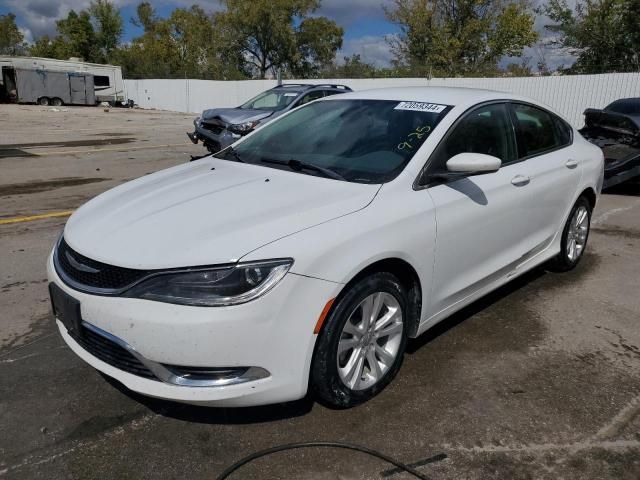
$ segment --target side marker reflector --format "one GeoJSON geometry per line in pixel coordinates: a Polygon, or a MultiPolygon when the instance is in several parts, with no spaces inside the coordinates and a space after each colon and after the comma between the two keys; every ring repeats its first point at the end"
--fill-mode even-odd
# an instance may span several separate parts
{"type": "Polygon", "coordinates": [[[318,334],[319,333],[335,299],[334,297],[327,302],[320,315],[317,322],[313,332],[314,334],[318,334]]]}

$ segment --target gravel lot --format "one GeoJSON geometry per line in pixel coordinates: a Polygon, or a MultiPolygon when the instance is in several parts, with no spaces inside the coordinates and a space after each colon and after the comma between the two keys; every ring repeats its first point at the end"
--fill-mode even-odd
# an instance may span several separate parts
{"type": "MultiPolygon", "coordinates": [[[[640,479],[640,183],[623,185],[599,198],[586,257],[576,271],[560,275],[538,270],[523,277],[439,325],[435,330],[412,342],[402,370],[389,389],[369,403],[348,411],[331,411],[307,399],[289,404],[249,409],[211,409],[186,406],[144,398],[107,379],[77,358],[61,341],[51,317],[45,275],[45,260],[67,217],[61,216],[6,223],[14,218],[71,211],[95,195],[125,181],[185,161],[204,150],[189,143],[184,133],[191,128],[192,115],[152,111],[72,107],[58,111],[36,106],[0,105],[0,478],[113,479],[213,479],[226,465],[256,450],[294,441],[346,441],[377,449],[407,463],[432,459],[418,469],[432,479],[640,479]]],[[[352,451],[308,450],[280,453],[248,465],[232,479],[381,479],[388,465],[352,451]]],[[[386,478],[409,479],[408,474],[387,474],[386,478]]]]}

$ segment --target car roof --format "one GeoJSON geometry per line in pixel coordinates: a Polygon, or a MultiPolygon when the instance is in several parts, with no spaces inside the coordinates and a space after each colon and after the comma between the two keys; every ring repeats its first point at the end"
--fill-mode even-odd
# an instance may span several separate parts
{"type": "Polygon", "coordinates": [[[351,92],[339,96],[339,98],[329,97],[325,101],[342,100],[350,98],[357,99],[367,99],[423,102],[465,107],[469,107],[482,102],[494,100],[518,100],[541,105],[545,108],[550,109],[539,102],[524,97],[503,92],[463,87],[440,87],[421,86],[417,87],[400,87],[384,88],[351,92]]]}
{"type": "Polygon", "coordinates": [[[337,84],[294,84],[290,83],[288,84],[283,84],[272,88],[271,90],[281,89],[296,92],[303,92],[315,88],[329,89],[349,92],[352,91],[351,88],[345,85],[337,84]]]}

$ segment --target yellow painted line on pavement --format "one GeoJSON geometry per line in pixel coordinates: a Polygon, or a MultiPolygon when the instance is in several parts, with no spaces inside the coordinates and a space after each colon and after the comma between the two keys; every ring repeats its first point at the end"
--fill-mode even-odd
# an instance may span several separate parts
{"type": "Polygon", "coordinates": [[[71,215],[74,211],[62,211],[60,212],[53,212],[45,214],[36,215],[19,217],[7,218],[0,218],[0,225],[17,223],[26,222],[44,219],[59,217],[66,217],[71,215]]]}
{"type": "MultiPolygon", "coordinates": [[[[171,144],[157,145],[134,147],[128,147],[100,148],[84,150],[66,151],[28,152],[34,155],[41,156],[70,155],[88,153],[94,153],[110,151],[120,151],[125,152],[127,151],[166,148],[180,146],[190,146],[192,143],[182,142],[183,143],[171,144]]],[[[26,147],[22,150],[29,150],[38,148],[40,147],[26,147]]]]}

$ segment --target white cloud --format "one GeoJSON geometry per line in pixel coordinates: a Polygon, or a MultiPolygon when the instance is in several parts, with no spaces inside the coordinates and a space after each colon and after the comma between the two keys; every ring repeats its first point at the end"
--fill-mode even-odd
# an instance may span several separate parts
{"type": "Polygon", "coordinates": [[[375,36],[371,35],[347,40],[345,41],[342,49],[337,53],[340,60],[345,56],[350,56],[354,54],[359,54],[364,62],[370,63],[378,67],[389,67],[393,56],[386,35],[380,36],[375,36]]]}
{"type": "MultiPolygon", "coordinates": [[[[9,10],[16,15],[18,23],[24,31],[30,32],[31,40],[36,39],[43,35],[52,36],[56,34],[56,21],[67,16],[70,10],[80,11],[89,7],[91,0],[0,0],[9,10]]],[[[162,0],[151,2],[157,7],[159,3],[182,7],[189,7],[195,3],[201,6],[208,11],[221,9],[220,0],[206,0],[202,1],[190,0],[162,0]]],[[[119,8],[131,5],[136,5],[142,0],[113,0],[114,4],[119,8]]],[[[125,23],[129,21],[128,17],[123,19],[125,23]]]]}

